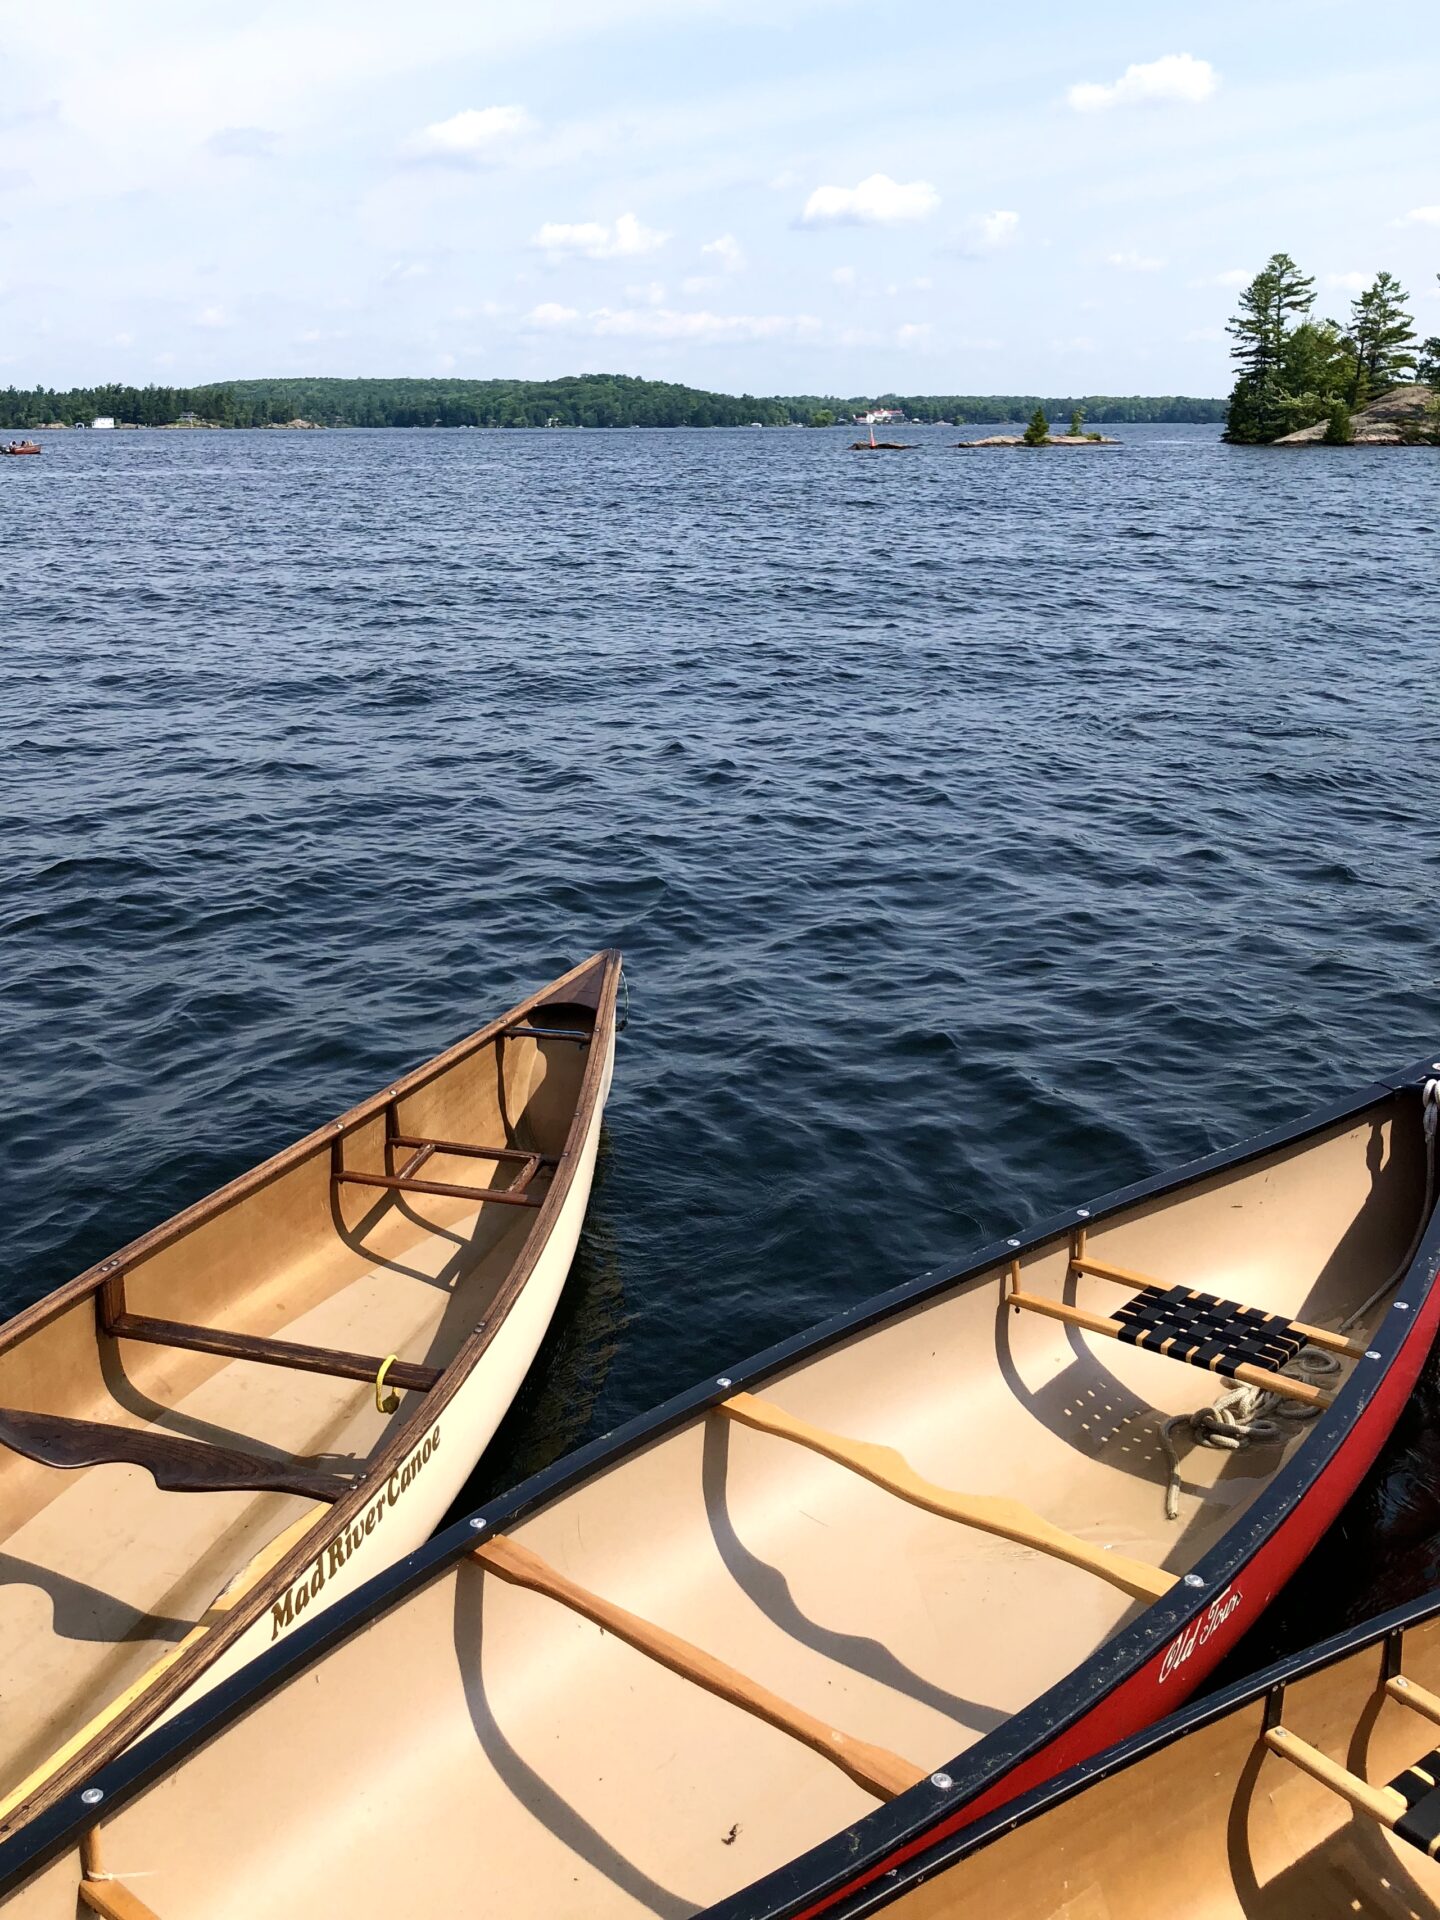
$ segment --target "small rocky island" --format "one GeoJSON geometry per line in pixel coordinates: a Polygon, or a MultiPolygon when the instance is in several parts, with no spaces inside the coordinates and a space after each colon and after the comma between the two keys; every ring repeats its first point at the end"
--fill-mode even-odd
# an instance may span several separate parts
{"type": "Polygon", "coordinates": [[[1092,446],[1120,444],[1100,434],[1083,430],[1084,412],[1078,406],[1072,415],[1068,433],[1052,434],[1042,406],[1037,406],[1023,434],[989,436],[976,440],[956,442],[955,447],[965,449],[1064,446],[1092,446]]]}
{"type": "Polygon", "coordinates": [[[1028,446],[1110,446],[1121,444],[1118,440],[1095,433],[1075,435],[1068,434],[1048,435],[1041,439],[1031,440],[1022,435],[992,436],[976,440],[953,443],[957,448],[968,449],[992,448],[996,447],[1009,448],[1028,446]]]}

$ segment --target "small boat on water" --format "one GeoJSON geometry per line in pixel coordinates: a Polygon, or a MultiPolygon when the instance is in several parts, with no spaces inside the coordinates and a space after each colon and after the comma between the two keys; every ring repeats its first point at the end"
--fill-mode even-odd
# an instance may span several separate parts
{"type": "Polygon", "coordinates": [[[15,1316],[0,1331],[0,1831],[28,1818],[145,1730],[425,1541],[455,1498],[529,1368],[562,1290],[586,1209],[613,1060],[619,954],[603,951],[489,1025],[15,1316]]]}
{"type": "Polygon", "coordinates": [[[12,441],[0,448],[0,453],[9,456],[39,455],[42,451],[42,445],[31,441],[21,442],[12,441]]]}
{"type": "Polygon", "coordinates": [[[1435,1174],[1437,1084],[1426,1067],[1379,1082],[1303,1122],[1043,1222],[727,1370],[489,1504],[268,1651],[0,1842],[0,1894],[18,1920],[88,1909],[123,1920],[394,1911],[434,1920],[482,1906],[511,1920],[796,1920],[869,1911],[918,1856],[985,1813],[1177,1709],[1302,1562],[1369,1466],[1409,1394],[1440,1320],[1435,1174]]]}
{"type": "Polygon", "coordinates": [[[1095,1916],[1097,1920],[1356,1920],[1435,1920],[1440,1908],[1440,1597],[1434,1593],[1220,1691],[907,1862],[878,1897],[843,1914],[884,1912],[889,1920],[1036,1920],[1036,1916],[1095,1916]]]}

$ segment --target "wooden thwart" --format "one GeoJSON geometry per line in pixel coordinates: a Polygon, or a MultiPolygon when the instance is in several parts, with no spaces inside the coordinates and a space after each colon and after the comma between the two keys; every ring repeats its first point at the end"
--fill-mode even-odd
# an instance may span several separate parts
{"type": "Polygon", "coordinates": [[[1408,1810],[1404,1794],[1389,1786],[1372,1786],[1282,1726],[1268,1728],[1263,1737],[1268,1748],[1387,1828],[1393,1828],[1408,1810]]]}
{"type": "MultiPolygon", "coordinates": [[[[1181,1284],[1089,1257],[1083,1251],[1072,1256],[1070,1264],[1074,1271],[1137,1289],[1149,1287],[1169,1292],[1181,1284]]],[[[1312,1345],[1353,1358],[1360,1358],[1367,1348],[1364,1341],[1298,1321],[1290,1321],[1291,1329],[1312,1345]]]]}
{"type": "MultiPolygon", "coordinates": [[[[1012,1263],[1010,1288],[1004,1296],[1007,1306],[1041,1314],[1100,1336],[1120,1340],[1126,1323],[1060,1302],[1028,1294],[1018,1288],[1018,1263],[1012,1263]]],[[[1285,1375],[1243,1362],[1223,1376],[1319,1408],[1327,1407],[1334,1396],[1323,1389],[1285,1375]]],[[[1136,1346],[1136,1350],[1187,1363],[1182,1355],[1164,1353],[1158,1346],[1136,1346]]]]}
{"type": "Polygon", "coordinates": [[[96,1825],[84,1830],[80,1840],[82,1878],[78,1891],[82,1904],[109,1920],[158,1920],[158,1916],[117,1878],[107,1875],[103,1867],[100,1826],[96,1825]]]}
{"type": "Polygon", "coordinates": [[[1020,1502],[1003,1496],[961,1494],[942,1487],[920,1476],[897,1450],[882,1445],[859,1442],[825,1431],[752,1394],[740,1393],[719,1404],[718,1411],[750,1427],[804,1446],[873,1482],[898,1497],[935,1514],[1030,1547],[1104,1578],[1138,1599],[1153,1600],[1171,1591],[1176,1577],[1141,1561],[1107,1551],[1057,1526],[1020,1502]]]}
{"type": "MultiPolygon", "coordinates": [[[[371,1383],[384,1362],[382,1356],[372,1356],[237,1333],[122,1312],[107,1316],[104,1329],[111,1336],[371,1383]]],[[[393,1359],[386,1370],[386,1384],[403,1390],[426,1392],[435,1387],[441,1376],[441,1369],[393,1359]]]]}
{"type": "Polygon", "coordinates": [[[833,1763],[866,1791],[886,1801],[924,1779],[925,1770],[878,1746],[852,1738],[779,1697],[755,1681],[682,1638],[626,1610],[568,1579],[537,1555],[508,1536],[500,1535],[473,1550],[473,1557],[498,1577],[556,1600],[671,1671],[768,1723],[833,1763]]]}

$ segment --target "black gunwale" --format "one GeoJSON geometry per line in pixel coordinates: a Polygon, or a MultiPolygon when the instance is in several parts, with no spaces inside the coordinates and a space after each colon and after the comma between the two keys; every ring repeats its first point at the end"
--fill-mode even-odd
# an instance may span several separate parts
{"type": "MultiPolygon", "coordinates": [[[[1432,1068],[1423,1060],[1298,1119],[1038,1221],[1031,1228],[974,1250],[959,1267],[947,1264],[839,1312],[583,1446],[448,1528],[334,1605],[91,1775],[85,1787],[65,1795],[0,1844],[0,1897],[6,1896],[107,1813],[146,1789],[191,1748],[206,1744],[270,1692],[303,1671],[341,1640],[437,1578],[476,1544],[476,1535],[519,1522],[590,1476],[655,1442],[734,1392],[750,1388],[833,1344],[987,1272],[1006,1260],[1067,1234],[1082,1217],[1094,1226],[1110,1214],[1302,1142],[1424,1082],[1432,1068]]],[[[1197,1615],[1274,1530],[1272,1522],[1322,1477],[1401,1350],[1435,1279],[1440,1227],[1437,1206],[1401,1285],[1421,1273],[1424,1287],[1405,1315],[1389,1312],[1374,1337],[1379,1364],[1357,1367],[1315,1428],[1315,1440],[1286,1465],[1245,1515],[1247,1526],[1230,1530],[1192,1570],[1202,1586],[1177,1585],[1051,1689],[953,1762],[944,1791],[922,1783],[704,1912],[703,1920],[775,1920],[836,1893],[898,1848],[914,1843],[946,1816],[1051,1740],[1144,1665],[1164,1642],[1197,1615]]]]}
{"type": "Polygon", "coordinates": [[[1183,1706],[1179,1710],[985,1815],[905,1863],[895,1874],[844,1897],[827,1913],[827,1920],[865,1920],[920,1884],[977,1853],[1010,1832],[1206,1726],[1259,1701],[1274,1690],[1291,1685],[1440,1615],[1440,1590],[1433,1590],[1396,1608],[1353,1625],[1183,1706]]]}

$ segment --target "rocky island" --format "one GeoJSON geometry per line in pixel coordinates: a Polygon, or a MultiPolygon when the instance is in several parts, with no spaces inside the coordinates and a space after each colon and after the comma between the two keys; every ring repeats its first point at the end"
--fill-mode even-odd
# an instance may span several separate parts
{"type": "Polygon", "coordinates": [[[1440,444],[1440,392],[1427,385],[1417,383],[1396,387],[1348,415],[1350,432],[1347,437],[1334,430],[1328,419],[1284,435],[1270,444],[1281,446],[1320,445],[1420,446],[1440,444]]]}

